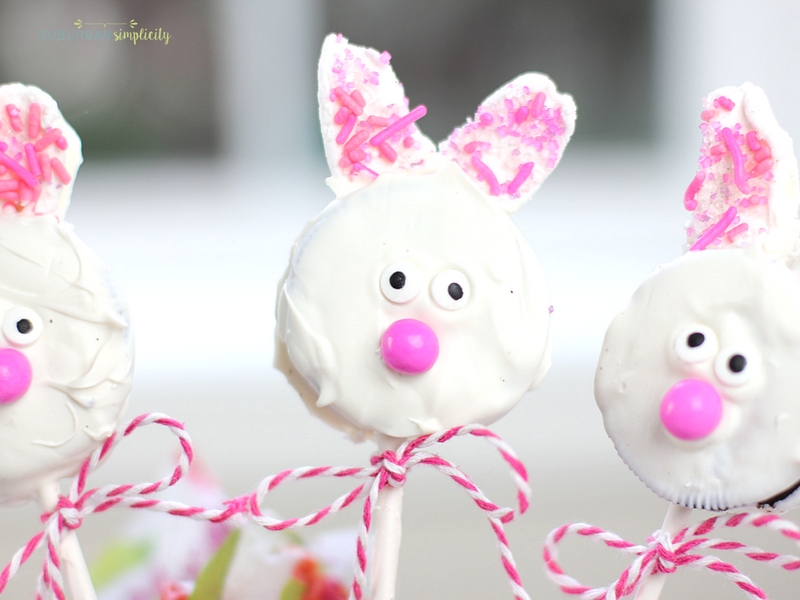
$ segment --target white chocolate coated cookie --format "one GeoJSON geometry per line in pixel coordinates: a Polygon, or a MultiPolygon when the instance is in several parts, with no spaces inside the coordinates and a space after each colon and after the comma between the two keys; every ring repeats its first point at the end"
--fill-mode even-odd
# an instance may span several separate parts
{"type": "Polygon", "coordinates": [[[691,252],[659,269],[636,291],[628,307],[614,319],[606,334],[596,374],[595,394],[607,431],[621,457],[648,487],[665,499],[684,506],[717,510],[765,504],[787,509],[796,499],[784,499],[800,481],[800,328],[800,283],[789,269],[757,250],[730,249],[723,251],[691,252]]]}
{"type": "Polygon", "coordinates": [[[80,139],[61,115],[54,100],[38,88],[19,84],[0,85],[0,297],[0,499],[0,504],[24,502],[63,477],[74,475],[84,460],[113,433],[127,403],[133,371],[132,341],[125,302],[110,282],[103,263],[73,233],[71,227],[63,222],[77,171],[82,161],[80,139]]]}
{"type": "Polygon", "coordinates": [[[29,500],[43,485],[74,474],[91,452],[113,433],[124,410],[130,389],[133,369],[132,344],[124,302],[110,285],[103,265],[94,253],[76,238],[71,229],[50,215],[31,217],[0,215],[0,316],[2,323],[0,342],[0,366],[5,376],[0,383],[0,504],[29,500]],[[27,386],[23,372],[26,364],[30,374],[27,386]]]}
{"type": "Polygon", "coordinates": [[[546,283],[537,259],[509,218],[481,194],[454,164],[433,175],[384,174],[366,189],[332,203],[304,232],[294,249],[289,270],[278,297],[279,366],[315,408],[333,412],[341,426],[404,438],[473,422],[489,424],[502,416],[542,379],[550,364],[550,315],[546,283]],[[381,347],[384,336],[396,322],[413,319],[431,329],[438,343],[438,355],[429,366],[430,357],[420,359],[422,364],[399,364],[381,347]],[[404,285],[395,290],[389,280],[396,273],[403,273],[404,285]],[[453,282],[462,290],[457,300],[448,293],[453,282]]]}

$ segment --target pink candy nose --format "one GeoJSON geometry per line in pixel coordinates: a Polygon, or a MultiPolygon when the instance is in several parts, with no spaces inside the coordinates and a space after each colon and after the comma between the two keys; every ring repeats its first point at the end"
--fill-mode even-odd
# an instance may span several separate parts
{"type": "Polygon", "coordinates": [[[32,379],[32,372],[30,363],[24,354],[12,348],[2,348],[0,351],[0,404],[7,404],[15,401],[22,397],[30,387],[32,379]]]}
{"type": "Polygon", "coordinates": [[[674,436],[683,440],[698,440],[711,434],[717,428],[722,416],[722,401],[716,389],[709,383],[695,379],[685,379],[672,386],[663,397],[660,408],[660,418],[665,428],[674,436]]]}
{"type": "Polygon", "coordinates": [[[434,364],[438,357],[439,349],[438,338],[432,329],[424,323],[415,319],[404,319],[393,322],[383,335],[381,339],[380,349],[382,358],[392,370],[405,374],[418,374],[428,371],[434,364]]]}

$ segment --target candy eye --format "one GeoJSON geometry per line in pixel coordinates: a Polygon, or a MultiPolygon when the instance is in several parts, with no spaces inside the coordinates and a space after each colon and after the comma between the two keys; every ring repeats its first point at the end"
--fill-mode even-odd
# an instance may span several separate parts
{"type": "Polygon", "coordinates": [[[681,332],[676,339],[675,344],[675,352],[680,359],[688,363],[697,363],[706,360],[715,355],[718,349],[718,345],[716,337],[713,331],[708,327],[701,325],[692,325],[681,332]]]}
{"type": "Polygon", "coordinates": [[[757,362],[757,354],[753,349],[733,348],[726,348],[717,355],[715,362],[715,372],[720,381],[725,384],[733,386],[742,385],[751,379],[754,370],[754,366],[757,362]]]}
{"type": "Polygon", "coordinates": [[[438,274],[433,280],[431,284],[431,293],[434,300],[441,307],[448,310],[457,310],[463,306],[468,302],[470,294],[470,288],[469,283],[466,277],[462,272],[455,270],[445,270],[438,274]]]}
{"type": "Polygon", "coordinates": [[[43,329],[43,324],[42,320],[36,312],[29,308],[25,307],[17,307],[7,312],[3,319],[2,328],[3,335],[10,344],[17,346],[26,346],[32,343],[38,339],[43,329]]]}
{"type": "Polygon", "coordinates": [[[414,299],[420,292],[422,285],[422,278],[418,270],[414,265],[404,262],[398,262],[390,265],[384,270],[381,276],[380,283],[381,290],[384,296],[391,302],[401,304],[406,303],[414,299]]]}

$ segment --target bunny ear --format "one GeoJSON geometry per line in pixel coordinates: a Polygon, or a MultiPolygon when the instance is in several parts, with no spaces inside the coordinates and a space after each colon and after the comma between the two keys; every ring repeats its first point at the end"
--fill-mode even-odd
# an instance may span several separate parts
{"type": "Polygon", "coordinates": [[[797,166],[791,139],[778,125],[764,91],[748,82],[740,87],[726,87],[713,92],[706,98],[701,116],[702,145],[698,171],[685,192],[683,205],[694,214],[687,228],[687,240],[690,251],[717,248],[758,246],[769,252],[786,256],[792,251],[798,240],[797,210],[800,203],[797,166]]]}
{"type": "Polygon", "coordinates": [[[441,154],[456,162],[469,177],[487,194],[499,198],[501,205],[507,213],[512,213],[530,199],[557,164],[574,130],[576,107],[571,96],[558,93],[554,84],[547,76],[537,73],[526,73],[508,83],[488,97],[479,107],[473,120],[469,120],[439,145],[441,154]]]}
{"type": "Polygon", "coordinates": [[[429,172],[434,163],[439,164],[434,144],[417,129],[415,122],[426,114],[426,108],[420,105],[410,110],[401,84],[392,70],[388,53],[349,44],[344,36],[331,34],[325,39],[319,63],[319,110],[325,151],[332,176],[327,183],[340,196],[368,185],[380,174],[388,171],[429,172]]]}
{"type": "Polygon", "coordinates": [[[38,88],[17,83],[0,86],[0,204],[5,212],[15,212],[30,215],[53,214],[62,220],[68,207],[75,176],[82,160],[80,139],[72,128],[63,118],[54,99],[38,88]]]}

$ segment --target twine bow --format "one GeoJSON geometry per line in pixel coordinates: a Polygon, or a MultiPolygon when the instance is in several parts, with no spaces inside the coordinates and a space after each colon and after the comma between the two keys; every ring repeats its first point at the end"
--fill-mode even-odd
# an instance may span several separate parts
{"type": "Polygon", "coordinates": [[[641,581],[653,574],[660,573],[669,574],[684,566],[699,570],[706,569],[724,576],[755,600],[767,600],[766,594],[734,566],[712,555],[698,554],[697,550],[725,550],[742,554],[751,560],[790,571],[800,570],[800,557],[763,551],[759,548],[735,541],[705,537],[712,531],[719,528],[753,527],[770,529],[795,542],[800,542],[800,529],[795,523],[771,514],[742,512],[724,516],[716,516],[681,530],[673,537],[660,530],[653,534],[644,546],[631,543],[610,532],[584,523],[568,524],[552,530],[546,539],[543,552],[546,574],[564,593],[578,596],[583,600],[615,600],[634,594],[641,581]],[[575,534],[601,541],[607,546],[637,556],[632,564],[608,587],[592,588],[584,585],[565,573],[558,563],[557,545],[567,534],[575,534]]]}
{"type": "Polygon", "coordinates": [[[151,508],[161,501],[146,497],[176,484],[187,472],[194,456],[190,438],[182,424],[164,414],[153,413],[142,415],[130,421],[120,433],[116,432],[103,443],[83,464],[67,495],[59,497],[54,510],[41,516],[45,528],[31,538],[13,557],[0,574],[0,594],[5,589],[9,581],[39,547],[46,546],[44,565],[37,584],[37,600],[47,597],[65,600],[63,577],[61,573],[59,550],[64,532],[78,529],[87,515],[102,512],[116,506],[126,506],[132,508],[151,508]],[[170,475],[158,481],[138,484],[108,485],[100,488],[86,489],[87,478],[103,460],[122,440],[138,429],[151,424],[166,426],[180,441],[181,454],[177,465],[170,475]]]}
{"type": "Polygon", "coordinates": [[[148,510],[217,523],[246,517],[268,530],[276,531],[311,526],[366,496],[357,540],[352,595],[356,600],[362,600],[366,586],[367,556],[366,548],[373,510],[381,490],[387,485],[398,487],[404,484],[409,470],[419,464],[429,465],[448,476],[464,490],[485,514],[497,539],[501,560],[516,600],[531,600],[524,589],[503,526],[527,510],[531,493],[526,469],[509,445],[488,429],[475,425],[457,427],[412,439],[402,444],[396,452],[387,451],[372,458],[370,467],[306,467],[282,471],[263,480],[255,492],[225,501],[224,508],[212,509],[148,497],[175,484],[187,473],[193,456],[190,438],[181,424],[165,415],[153,413],[137,417],[126,426],[121,435],[113,435],[84,463],[67,496],[60,497],[54,511],[42,516],[46,528],[20,549],[0,574],[0,594],[17,571],[40,546],[47,545],[46,560],[39,581],[37,600],[50,594],[60,600],[65,600],[58,548],[64,531],[78,529],[87,514],[102,512],[116,506],[148,510]],[[87,477],[119,442],[138,428],[153,423],[168,427],[179,439],[182,451],[178,463],[171,475],[153,483],[114,485],[85,490],[87,477]],[[517,508],[501,507],[489,500],[464,472],[447,460],[427,449],[464,435],[480,438],[495,446],[507,464],[517,489],[517,508]],[[363,483],[318,511],[302,517],[282,520],[262,513],[260,507],[266,495],[280,485],[293,481],[318,477],[373,479],[371,484],[363,483]]]}
{"type": "Polygon", "coordinates": [[[277,531],[311,526],[351,505],[361,498],[365,498],[356,546],[356,556],[351,594],[356,600],[362,600],[366,588],[367,554],[367,538],[371,525],[373,509],[377,502],[378,494],[386,485],[403,486],[407,472],[416,465],[429,465],[445,474],[466,491],[480,509],[484,511],[497,538],[501,560],[516,600],[530,600],[524,589],[503,526],[527,510],[531,493],[526,469],[512,449],[494,433],[482,426],[473,425],[457,427],[412,439],[402,444],[396,452],[387,451],[372,458],[370,467],[336,467],[330,466],[308,467],[285,470],[263,479],[255,492],[225,501],[225,509],[209,509],[189,506],[177,502],[163,501],[153,505],[152,510],[213,522],[221,522],[242,515],[268,530],[277,531]],[[518,509],[498,506],[486,497],[467,475],[447,460],[428,450],[434,446],[464,435],[481,438],[496,447],[507,464],[517,489],[518,509]],[[260,507],[267,495],[277,487],[293,481],[311,479],[320,477],[373,479],[371,484],[363,483],[316,512],[303,516],[283,520],[262,513],[260,507]]]}

